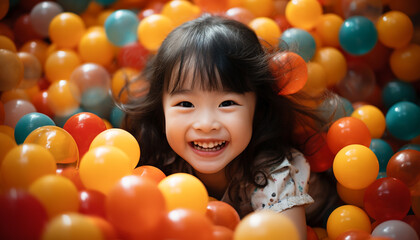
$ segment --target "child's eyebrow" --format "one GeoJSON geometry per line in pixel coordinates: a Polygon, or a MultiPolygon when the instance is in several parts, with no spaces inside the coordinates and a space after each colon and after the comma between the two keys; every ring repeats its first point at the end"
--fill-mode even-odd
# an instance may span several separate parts
{"type": "Polygon", "coordinates": [[[171,95],[178,95],[191,93],[193,91],[190,89],[176,89],[168,93],[171,95]]]}

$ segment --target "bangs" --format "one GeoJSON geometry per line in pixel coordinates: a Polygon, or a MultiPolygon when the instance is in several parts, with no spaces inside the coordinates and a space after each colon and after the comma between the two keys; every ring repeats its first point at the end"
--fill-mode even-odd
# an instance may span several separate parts
{"type": "Polygon", "coordinates": [[[248,64],[244,62],[241,56],[243,47],[243,39],[232,37],[232,32],[225,32],[230,30],[216,25],[209,26],[204,30],[198,26],[190,28],[187,27],[178,29],[170,36],[178,39],[175,41],[166,39],[163,44],[168,46],[163,47],[164,50],[158,53],[163,56],[160,66],[163,70],[163,76],[164,88],[168,93],[172,93],[184,88],[191,89],[195,87],[208,91],[231,91],[241,93],[255,91],[252,81],[254,81],[249,69],[245,69],[248,64]],[[180,31],[178,35],[176,31],[180,31]]]}

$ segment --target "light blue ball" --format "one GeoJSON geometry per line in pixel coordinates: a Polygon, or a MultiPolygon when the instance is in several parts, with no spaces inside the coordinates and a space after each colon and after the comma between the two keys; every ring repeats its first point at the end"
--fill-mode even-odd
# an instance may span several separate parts
{"type": "Polygon", "coordinates": [[[379,172],[383,172],[382,173],[386,172],[386,168],[390,158],[393,156],[394,152],[390,144],[385,141],[381,139],[372,139],[369,147],[375,154],[378,160],[379,164],[379,172]]]}
{"type": "Polygon", "coordinates": [[[44,114],[37,112],[33,112],[25,115],[19,119],[15,126],[14,133],[15,140],[17,144],[23,144],[28,135],[34,130],[40,127],[45,126],[52,125],[50,126],[55,126],[54,122],[51,118],[44,114]]]}
{"type": "Polygon", "coordinates": [[[296,28],[289,28],[282,33],[280,44],[280,49],[286,49],[293,52],[297,53],[299,55],[307,62],[312,59],[315,53],[316,49],[316,43],[314,39],[311,34],[304,30],[296,28]]]}
{"type": "Polygon", "coordinates": [[[415,104],[411,102],[406,101],[402,101],[397,103],[390,107],[390,108],[386,114],[386,125],[387,129],[391,135],[399,139],[404,140],[410,140],[416,137],[420,134],[420,107],[415,104]]]}
{"type": "Polygon", "coordinates": [[[113,44],[117,46],[123,46],[137,41],[138,37],[137,36],[137,29],[139,22],[137,15],[133,12],[129,10],[117,10],[108,16],[106,20],[104,25],[106,34],[109,41],[113,44]]]}
{"type": "Polygon", "coordinates": [[[363,55],[367,53],[373,49],[378,39],[378,36],[376,28],[373,22],[367,18],[362,16],[354,16],[345,20],[341,26],[339,32],[339,41],[342,48],[347,52],[353,55],[363,55]]]}

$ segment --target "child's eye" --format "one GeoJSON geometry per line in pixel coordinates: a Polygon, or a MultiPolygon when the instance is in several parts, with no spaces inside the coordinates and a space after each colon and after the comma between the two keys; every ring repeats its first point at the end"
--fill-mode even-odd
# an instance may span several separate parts
{"type": "Polygon", "coordinates": [[[183,102],[179,102],[179,103],[175,105],[177,106],[186,108],[190,108],[194,106],[193,105],[191,102],[185,101],[181,101],[183,102]]]}
{"type": "Polygon", "coordinates": [[[232,100],[226,100],[228,101],[224,101],[218,106],[221,107],[228,107],[233,105],[237,105],[237,103],[232,100]]]}

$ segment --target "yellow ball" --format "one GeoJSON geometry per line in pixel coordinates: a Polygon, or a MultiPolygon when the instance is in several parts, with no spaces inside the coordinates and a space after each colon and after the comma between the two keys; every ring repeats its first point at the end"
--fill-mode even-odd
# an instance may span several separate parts
{"type": "Polygon", "coordinates": [[[185,173],[177,173],[170,175],[160,181],[161,182],[157,185],[163,194],[165,199],[168,211],[170,211],[179,208],[185,208],[194,210],[200,213],[205,214],[209,198],[207,191],[203,183],[199,179],[192,175],[185,173]]]}
{"type": "Polygon", "coordinates": [[[81,180],[84,186],[89,189],[94,189],[107,195],[114,185],[123,177],[131,174],[132,170],[129,158],[123,151],[116,147],[112,146],[100,146],[89,150],[82,158],[80,163],[79,172],[81,180]]]}
{"type": "Polygon", "coordinates": [[[4,158],[3,162],[1,165],[1,174],[3,179],[8,187],[27,189],[35,180],[45,175],[51,174],[55,174],[57,169],[54,157],[46,148],[36,144],[22,144],[11,149],[4,158]]]}
{"type": "Polygon", "coordinates": [[[280,214],[273,211],[266,210],[262,210],[251,213],[243,218],[239,223],[234,232],[234,240],[249,240],[272,239],[279,239],[296,240],[300,239],[299,234],[295,226],[291,220],[285,216],[280,214]]]}
{"type": "Polygon", "coordinates": [[[174,26],[172,20],[168,17],[164,15],[160,14],[154,14],[147,17],[142,20],[139,25],[137,30],[138,38],[141,44],[150,51],[155,52],[157,51],[163,41],[166,37],[172,30],[174,26]]]}
{"type": "Polygon", "coordinates": [[[292,0],[287,3],[285,11],[285,15],[290,24],[295,27],[304,29],[308,30],[314,27],[322,15],[323,11],[320,3],[316,0],[292,0]]]}
{"type": "Polygon", "coordinates": [[[327,87],[332,87],[346,76],[347,72],[347,62],[344,56],[338,49],[331,47],[321,47],[315,54],[312,60],[322,65],[324,68],[326,75],[327,87]]]}
{"type": "Polygon", "coordinates": [[[369,233],[371,232],[371,225],[369,217],[365,211],[358,207],[351,205],[344,205],[337,208],[332,212],[328,218],[327,223],[327,227],[326,227],[329,239],[335,239],[341,234],[347,231],[352,230],[360,230],[365,231],[369,233]]]}
{"type": "Polygon", "coordinates": [[[250,28],[254,30],[256,34],[261,40],[262,43],[269,46],[277,47],[281,33],[281,31],[279,27],[274,20],[271,19],[267,17],[260,17],[253,19],[249,24],[250,28]]]}
{"type": "Polygon", "coordinates": [[[338,182],[347,188],[356,190],[365,188],[375,181],[379,172],[379,163],[377,158],[374,152],[367,147],[362,145],[356,144],[352,144],[342,148],[336,155],[334,159],[333,166],[333,171],[336,178],[338,182]]]}
{"type": "Polygon", "coordinates": [[[123,151],[128,157],[130,162],[130,166],[133,170],[137,165],[140,158],[140,147],[135,137],[125,130],[117,128],[112,128],[104,131],[98,134],[92,141],[90,145],[89,149],[93,149],[100,146],[112,146],[117,148],[123,151]]]}
{"type": "Polygon", "coordinates": [[[364,105],[354,110],[351,116],[357,118],[361,120],[365,123],[368,128],[372,138],[381,138],[383,134],[385,131],[386,126],[386,122],[385,117],[381,110],[375,106],[371,105],[364,105]]]}

